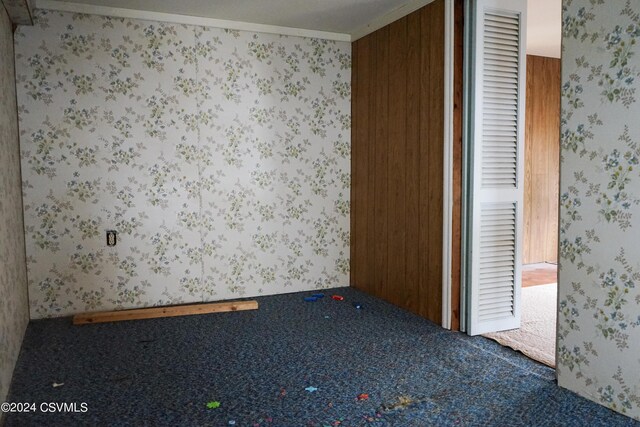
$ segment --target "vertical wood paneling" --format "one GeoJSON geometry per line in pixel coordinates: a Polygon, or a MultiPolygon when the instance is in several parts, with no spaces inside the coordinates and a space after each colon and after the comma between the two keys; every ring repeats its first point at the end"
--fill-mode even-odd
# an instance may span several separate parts
{"type": "Polygon", "coordinates": [[[424,209],[428,209],[429,183],[428,167],[430,162],[429,153],[429,128],[431,124],[429,95],[430,77],[429,73],[430,61],[429,20],[424,8],[419,11],[420,17],[420,32],[424,42],[420,54],[420,78],[418,90],[419,96],[419,112],[420,116],[419,139],[419,148],[418,155],[420,159],[420,166],[418,171],[419,205],[418,217],[419,221],[419,244],[417,248],[419,256],[419,280],[420,284],[418,306],[419,313],[424,313],[428,318],[428,307],[431,291],[430,287],[424,285],[429,283],[428,246],[429,232],[428,213],[424,209]]]}
{"type": "Polygon", "coordinates": [[[420,166],[420,92],[416,89],[420,86],[421,76],[420,70],[421,52],[421,36],[420,13],[413,13],[407,17],[407,67],[406,130],[405,161],[404,171],[406,187],[405,226],[407,230],[405,244],[406,275],[404,292],[400,293],[404,298],[399,305],[417,313],[419,309],[420,283],[420,254],[418,249],[420,240],[419,230],[420,226],[420,192],[419,181],[415,178],[419,176],[420,166]]]}
{"type": "Polygon", "coordinates": [[[377,58],[375,104],[376,111],[375,122],[375,145],[376,149],[374,169],[375,181],[375,199],[374,216],[375,228],[373,241],[375,246],[374,286],[377,294],[383,296],[387,296],[388,270],[388,203],[388,172],[387,167],[389,152],[389,110],[388,106],[389,96],[389,27],[387,26],[374,33],[377,39],[377,48],[375,52],[377,58]]]}
{"type": "Polygon", "coordinates": [[[550,124],[548,129],[549,147],[547,150],[548,160],[548,172],[547,191],[548,199],[550,204],[548,208],[549,218],[547,227],[548,235],[546,247],[546,260],[549,262],[558,262],[558,240],[559,236],[558,225],[559,218],[560,166],[560,141],[561,93],[561,60],[554,58],[546,58],[544,67],[549,73],[549,77],[547,95],[545,102],[546,106],[556,106],[550,108],[546,113],[550,124]]]}
{"type": "MultiPolygon", "coordinates": [[[[370,47],[369,39],[362,39],[354,43],[352,54],[354,74],[352,81],[352,124],[356,137],[352,139],[352,188],[351,192],[353,225],[351,242],[352,246],[352,259],[367,259],[369,246],[368,233],[368,222],[366,212],[370,209],[368,169],[369,163],[369,148],[366,142],[369,137],[369,108],[370,100],[368,87],[360,87],[359,82],[370,82],[370,69],[369,65],[370,47]]],[[[366,267],[366,263],[358,263],[351,270],[351,279],[354,284],[354,277],[361,277],[368,281],[369,271],[366,267]]]]}
{"type": "Polygon", "coordinates": [[[368,196],[368,204],[365,213],[367,224],[368,243],[367,248],[367,256],[364,268],[367,272],[367,277],[359,278],[357,277],[353,279],[360,285],[361,289],[373,291],[375,282],[375,267],[376,263],[375,256],[376,243],[375,224],[375,210],[376,176],[375,172],[376,138],[376,131],[375,127],[376,119],[376,105],[375,98],[378,74],[376,70],[377,64],[377,37],[367,37],[369,45],[368,60],[368,75],[371,80],[359,82],[360,87],[364,90],[368,90],[369,97],[368,112],[369,121],[367,139],[360,143],[368,149],[368,159],[369,165],[366,178],[368,182],[367,192],[368,196]]]}
{"type": "Polygon", "coordinates": [[[556,262],[557,258],[559,170],[560,88],[560,59],[532,56],[527,56],[526,126],[525,131],[525,181],[523,255],[523,263],[556,262]]]}
{"type": "MultiPolygon", "coordinates": [[[[419,251],[421,260],[420,267],[420,284],[426,284],[430,283],[432,271],[434,267],[430,265],[430,250],[432,234],[432,221],[428,214],[432,195],[430,184],[431,169],[434,167],[431,155],[432,151],[431,130],[435,124],[435,119],[432,115],[431,81],[432,51],[431,35],[430,34],[432,8],[424,8],[420,10],[421,34],[425,43],[421,51],[421,57],[420,72],[421,76],[420,85],[420,150],[419,154],[421,162],[419,173],[420,203],[419,207],[420,239],[419,251]]],[[[420,286],[419,313],[425,313],[426,317],[431,319],[431,300],[435,293],[433,286],[420,286]]],[[[443,66],[437,59],[433,57],[434,67],[443,66]]]]}
{"type": "MultiPolygon", "coordinates": [[[[406,176],[404,172],[405,163],[407,119],[406,115],[407,39],[407,19],[403,18],[389,25],[389,93],[394,99],[389,101],[389,160],[387,171],[389,191],[388,206],[388,283],[405,283],[405,242],[407,231],[404,221],[406,182],[406,176]]],[[[400,304],[402,300],[397,292],[391,292],[385,296],[395,304],[400,304]]]]}
{"type": "MultiPolygon", "coordinates": [[[[355,71],[352,75],[352,88],[351,111],[352,125],[353,129],[360,129],[357,125],[358,115],[356,114],[358,97],[356,92],[358,87],[357,83],[359,76],[355,71]]],[[[356,221],[357,215],[353,214],[350,217],[350,259],[356,258],[357,249],[356,244],[357,240],[355,236],[357,232],[357,223],[356,221]]],[[[351,171],[352,175],[358,174],[359,165],[356,160],[362,158],[358,145],[352,142],[351,149],[352,154],[351,159],[351,171]]],[[[360,188],[356,191],[352,187],[350,197],[350,209],[352,212],[357,210],[358,204],[358,200],[363,192],[360,188]]],[[[352,68],[358,70],[358,49],[359,45],[357,42],[352,44],[352,68]]],[[[353,283],[355,274],[354,269],[350,269],[350,283],[353,283]]],[[[353,180],[360,186],[362,186],[361,180],[353,180]]]]}
{"type": "Polygon", "coordinates": [[[452,219],[452,256],[451,267],[452,271],[451,286],[451,330],[460,330],[460,297],[461,275],[461,244],[462,228],[461,224],[462,188],[462,149],[463,85],[464,23],[464,0],[454,0],[454,69],[453,132],[453,160],[452,183],[453,200],[452,219]]]}
{"type": "Polygon", "coordinates": [[[355,247],[352,259],[352,285],[439,323],[441,319],[442,297],[442,236],[444,106],[444,0],[437,0],[418,11],[355,42],[352,86],[354,100],[352,138],[352,160],[354,167],[352,189],[354,234],[352,243],[355,247]]]}
{"type": "MultiPolygon", "coordinates": [[[[444,108],[440,105],[444,104],[444,66],[437,58],[444,58],[444,43],[429,43],[431,63],[429,70],[429,98],[430,102],[429,129],[429,168],[428,207],[439,206],[441,211],[443,206],[444,144],[444,108]]],[[[429,215],[427,220],[429,225],[428,259],[429,271],[428,279],[429,283],[442,283],[442,254],[443,232],[443,215],[429,215]]],[[[444,35],[444,1],[440,1],[433,4],[433,10],[429,12],[429,40],[436,40],[444,35]]],[[[429,301],[442,301],[442,286],[429,286],[429,301]]],[[[428,304],[428,319],[441,318],[441,305],[428,304]]]]}

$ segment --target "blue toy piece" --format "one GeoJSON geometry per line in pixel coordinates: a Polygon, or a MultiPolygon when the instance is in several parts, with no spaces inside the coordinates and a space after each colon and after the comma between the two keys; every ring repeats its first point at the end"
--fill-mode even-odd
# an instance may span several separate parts
{"type": "Polygon", "coordinates": [[[313,296],[309,297],[305,297],[304,300],[304,301],[309,302],[313,302],[317,301],[318,298],[313,296]]]}
{"type": "Polygon", "coordinates": [[[355,302],[354,301],[353,306],[357,309],[362,309],[363,307],[363,305],[361,303],[355,302]]]}

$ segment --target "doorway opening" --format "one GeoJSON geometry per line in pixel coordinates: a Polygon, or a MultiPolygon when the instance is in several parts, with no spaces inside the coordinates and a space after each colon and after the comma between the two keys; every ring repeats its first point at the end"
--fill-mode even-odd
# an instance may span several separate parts
{"type": "Polygon", "coordinates": [[[521,292],[521,321],[518,329],[489,333],[484,336],[521,352],[531,358],[555,368],[556,319],[557,315],[557,265],[559,178],[560,93],[561,79],[559,58],[527,54],[527,76],[525,134],[524,220],[523,224],[521,292]]]}
{"type": "Polygon", "coordinates": [[[480,0],[465,3],[465,62],[464,89],[462,187],[461,329],[472,335],[484,335],[550,366],[555,366],[557,299],[557,271],[560,129],[560,50],[561,2],[552,0],[557,8],[550,8],[548,2],[480,0]],[[527,39],[535,38],[536,26],[532,21],[557,21],[557,55],[547,55],[531,50],[527,39]],[[557,18],[549,17],[557,9],[557,18]]]}

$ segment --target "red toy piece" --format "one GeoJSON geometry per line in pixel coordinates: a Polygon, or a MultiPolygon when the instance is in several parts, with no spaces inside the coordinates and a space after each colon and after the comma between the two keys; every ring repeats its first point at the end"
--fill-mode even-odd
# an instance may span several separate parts
{"type": "Polygon", "coordinates": [[[344,299],[345,298],[339,295],[334,295],[333,294],[332,299],[338,301],[343,301],[344,299]]]}
{"type": "Polygon", "coordinates": [[[361,393],[363,394],[359,394],[357,397],[358,400],[367,400],[369,399],[369,395],[365,393],[361,393]]]}

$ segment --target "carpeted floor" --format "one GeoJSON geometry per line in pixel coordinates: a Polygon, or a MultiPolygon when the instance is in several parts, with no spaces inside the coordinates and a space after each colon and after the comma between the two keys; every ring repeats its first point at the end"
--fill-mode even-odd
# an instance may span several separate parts
{"type": "Polygon", "coordinates": [[[519,351],[531,358],[552,367],[555,367],[555,351],[557,308],[557,283],[529,287],[521,289],[522,307],[521,325],[519,329],[485,334],[485,336],[495,340],[499,343],[519,351]]]}
{"type": "Polygon", "coordinates": [[[8,402],[86,402],[89,411],[63,414],[6,414],[6,426],[286,426],[362,426],[372,424],[394,426],[484,425],[489,426],[628,426],[640,424],[555,386],[553,370],[483,337],[472,337],[446,331],[430,322],[349,288],[338,290],[346,298],[342,303],[326,298],[314,303],[303,302],[303,293],[259,298],[260,310],[254,311],[72,327],[69,319],[37,321],[29,325],[8,402]],[[207,409],[207,402],[220,401],[219,408],[207,409]],[[352,306],[354,300],[365,305],[360,311],[352,306]],[[357,400],[361,393],[368,393],[368,399],[357,400]]]}

